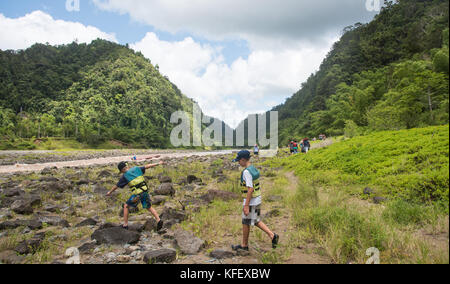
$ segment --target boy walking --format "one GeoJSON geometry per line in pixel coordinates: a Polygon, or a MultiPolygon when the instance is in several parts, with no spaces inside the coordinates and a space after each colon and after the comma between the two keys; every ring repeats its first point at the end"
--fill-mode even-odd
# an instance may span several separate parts
{"type": "Polygon", "coordinates": [[[241,175],[241,186],[243,187],[242,192],[244,196],[244,205],[242,217],[243,231],[243,237],[242,244],[233,246],[232,247],[234,251],[242,250],[249,251],[249,235],[251,226],[256,226],[267,234],[272,241],[272,247],[275,248],[278,246],[279,236],[271,231],[261,220],[261,205],[262,201],[260,183],[259,184],[260,173],[255,167],[251,165],[250,158],[250,152],[245,150],[240,152],[239,151],[237,158],[232,162],[237,162],[245,169],[241,175]]]}
{"type": "Polygon", "coordinates": [[[154,217],[158,223],[157,228],[158,232],[163,227],[163,223],[160,218],[157,212],[153,209],[150,197],[148,192],[149,188],[145,180],[144,175],[146,170],[152,168],[165,164],[161,161],[160,163],[156,164],[150,164],[143,167],[136,167],[130,168],[126,162],[121,162],[118,166],[119,171],[123,174],[117,185],[114,186],[111,191],[106,194],[109,196],[115,191],[120,188],[124,188],[128,185],[131,190],[131,196],[128,201],[124,205],[123,209],[124,215],[124,223],[122,227],[125,229],[128,229],[128,224],[129,208],[131,207],[136,208],[140,202],[143,208],[148,210],[154,217]]]}

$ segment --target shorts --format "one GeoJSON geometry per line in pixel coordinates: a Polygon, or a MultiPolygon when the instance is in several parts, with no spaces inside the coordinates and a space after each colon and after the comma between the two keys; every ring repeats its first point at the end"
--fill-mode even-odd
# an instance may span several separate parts
{"type": "Polygon", "coordinates": [[[246,217],[244,213],[242,213],[242,224],[245,225],[252,226],[256,226],[261,220],[261,205],[256,205],[258,206],[250,206],[250,209],[248,217],[247,215],[246,217]]]}
{"type": "Polygon", "coordinates": [[[259,155],[259,152],[254,152],[254,155],[257,156],[259,155]]]}
{"type": "Polygon", "coordinates": [[[148,193],[146,192],[145,192],[138,195],[132,195],[128,201],[125,203],[130,207],[136,208],[138,206],[139,202],[142,204],[143,209],[150,209],[152,206],[151,200],[148,193]]]}

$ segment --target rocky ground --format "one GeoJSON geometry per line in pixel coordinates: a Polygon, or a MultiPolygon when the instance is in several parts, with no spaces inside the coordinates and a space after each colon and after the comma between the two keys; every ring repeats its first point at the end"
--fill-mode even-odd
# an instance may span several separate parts
{"type": "MultiPolygon", "coordinates": [[[[121,207],[129,196],[128,188],[118,191],[111,197],[105,197],[108,191],[120,177],[114,165],[80,167],[59,169],[47,168],[37,173],[13,173],[0,176],[0,263],[7,263],[142,263],[263,263],[265,255],[271,253],[270,242],[258,233],[254,251],[235,253],[230,250],[231,244],[240,243],[240,229],[241,199],[238,186],[239,166],[231,162],[233,155],[197,156],[166,159],[166,165],[147,171],[146,178],[152,189],[152,198],[155,209],[159,212],[165,228],[156,232],[156,221],[144,210],[136,210],[130,217],[130,230],[120,228],[123,213],[121,207]]],[[[277,209],[268,208],[268,219],[281,215],[281,206],[277,209]]],[[[275,196],[273,202],[281,199],[275,196]]]]}

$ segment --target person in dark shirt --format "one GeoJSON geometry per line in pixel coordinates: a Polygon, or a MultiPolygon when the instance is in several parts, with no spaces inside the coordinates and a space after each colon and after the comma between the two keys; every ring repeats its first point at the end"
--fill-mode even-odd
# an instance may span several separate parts
{"type": "Polygon", "coordinates": [[[152,168],[165,164],[161,161],[160,163],[156,164],[150,164],[143,167],[129,167],[126,162],[121,162],[118,166],[119,171],[123,174],[118,183],[113,187],[111,191],[106,194],[109,196],[115,191],[120,188],[124,188],[128,185],[131,190],[131,196],[128,201],[124,205],[123,211],[124,213],[124,221],[123,228],[128,229],[128,222],[129,208],[131,207],[136,208],[140,202],[143,208],[148,210],[154,217],[158,223],[157,228],[158,232],[162,228],[163,224],[157,212],[153,209],[150,197],[148,192],[149,188],[145,180],[144,175],[146,170],[152,168]]]}

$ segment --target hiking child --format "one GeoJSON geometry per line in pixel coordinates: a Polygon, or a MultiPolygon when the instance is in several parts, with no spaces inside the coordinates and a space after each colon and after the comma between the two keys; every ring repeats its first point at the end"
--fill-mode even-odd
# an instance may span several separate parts
{"type": "Polygon", "coordinates": [[[157,212],[153,209],[150,197],[148,192],[149,188],[145,180],[144,175],[146,170],[152,168],[165,164],[161,161],[160,163],[156,164],[150,164],[143,167],[129,167],[126,162],[121,162],[118,166],[119,171],[123,174],[118,183],[118,184],[113,187],[111,191],[106,194],[109,196],[115,191],[120,188],[124,188],[128,185],[131,190],[131,196],[128,201],[124,204],[123,208],[124,216],[124,224],[121,226],[125,229],[128,229],[128,222],[129,208],[131,207],[136,208],[140,202],[143,208],[148,210],[154,217],[158,223],[157,228],[158,232],[162,228],[163,224],[157,212]]]}
{"type": "Polygon", "coordinates": [[[308,153],[310,148],[311,148],[311,145],[309,141],[309,138],[305,138],[303,143],[304,153],[308,153]]]}
{"type": "Polygon", "coordinates": [[[259,146],[256,144],[254,147],[254,155],[257,156],[259,155],[259,146]]]}
{"type": "Polygon", "coordinates": [[[239,162],[241,167],[245,168],[241,175],[241,180],[242,192],[244,196],[244,205],[242,217],[243,231],[243,237],[241,245],[233,245],[232,249],[236,251],[241,250],[249,251],[249,235],[251,226],[256,226],[267,234],[272,241],[272,247],[275,248],[278,246],[279,236],[271,231],[261,220],[261,207],[262,201],[260,183],[259,184],[260,172],[250,163],[250,152],[245,150],[238,153],[237,158],[232,162],[239,162]]]}
{"type": "Polygon", "coordinates": [[[298,148],[299,146],[297,141],[294,141],[293,145],[294,153],[294,154],[298,154],[298,148]]]}

